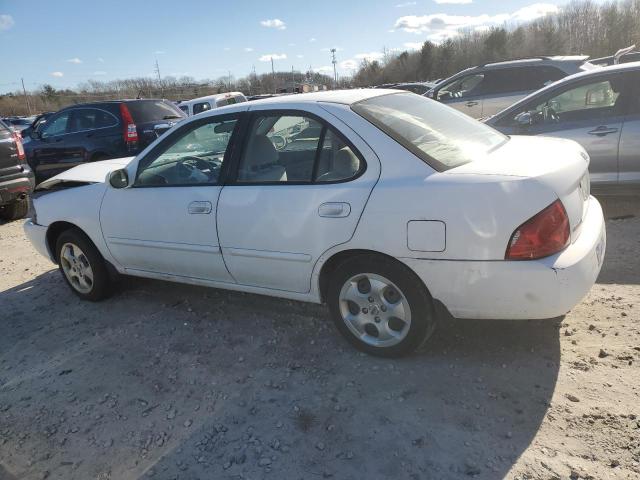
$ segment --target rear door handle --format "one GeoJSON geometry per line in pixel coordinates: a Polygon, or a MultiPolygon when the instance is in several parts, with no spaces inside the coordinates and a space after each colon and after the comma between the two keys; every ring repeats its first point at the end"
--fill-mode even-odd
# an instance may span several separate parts
{"type": "Polygon", "coordinates": [[[205,201],[192,201],[188,206],[188,214],[210,214],[212,211],[212,206],[211,202],[205,201]]]}
{"type": "Polygon", "coordinates": [[[341,218],[349,216],[351,208],[349,203],[341,202],[328,202],[320,205],[318,209],[318,213],[320,217],[337,218],[341,218]]]}
{"type": "Polygon", "coordinates": [[[600,126],[595,129],[588,132],[589,135],[603,136],[614,133],[618,133],[618,128],[610,128],[606,126],[600,126]]]}
{"type": "Polygon", "coordinates": [[[468,107],[470,107],[477,106],[479,102],[475,101],[469,101],[464,104],[468,107]]]}

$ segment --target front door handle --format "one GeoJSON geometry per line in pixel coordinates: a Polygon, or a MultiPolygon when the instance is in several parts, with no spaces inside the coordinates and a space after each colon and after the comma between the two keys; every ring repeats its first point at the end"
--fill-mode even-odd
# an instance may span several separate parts
{"type": "Polygon", "coordinates": [[[210,214],[212,211],[212,206],[211,202],[207,201],[192,201],[188,206],[188,214],[210,214]]]}
{"type": "Polygon", "coordinates": [[[469,101],[465,104],[467,107],[471,107],[476,106],[480,103],[476,101],[469,101]]]}
{"type": "Polygon", "coordinates": [[[349,203],[341,202],[328,202],[320,205],[318,209],[318,213],[320,217],[337,218],[341,218],[349,216],[351,208],[349,203]]]}
{"type": "Polygon", "coordinates": [[[595,129],[588,132],[589,135],[603,136],[614,133],[618,132],[618,128],[610,128],[606,126],[600,126],[595,129]]]}

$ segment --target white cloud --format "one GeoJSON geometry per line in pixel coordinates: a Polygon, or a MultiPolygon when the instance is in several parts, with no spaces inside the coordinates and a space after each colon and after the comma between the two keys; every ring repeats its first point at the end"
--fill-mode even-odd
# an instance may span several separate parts
{"type": "Polygon", "coordinates": [[[276,60],[282,60],[287,58],[287,54],[281,53],[283,54],[268,54],[262,55],[259,59],[259,61],[264,62],[270,62],[273,58],[274,62],[276,60]]]}
{"type": "Polygon", "coordinates": [[[528,22],[547,15],[557,13],[559,10],[558,6],[556,5],[545,3],[537,3],[522,8],[517,11],[512,15],[512,19],[517,22],[528,22]]]}
{"type": "Polygon", "coordinates": [[[293,47],[297,45],[294,43],[289,43],[288,45],[289,47],[293,47]]]}
{"type": "Polygon", "coordinates": [[[14,26],[15,22],[12,16],[7,14],[4,14],[0,15],[0,31],[7,30],[14,26]]]}
{"type": "Polygon", "coordinates": [[[230,51],[230,47],[224,47],[224,49],[222,50],[226,51],[230,51]]]}
{"type": "Polygon", "coordinates": [[[317,41],[317,39],[313,37],[309,39],[309,42],[312,43],[317,41]]]}
{"type": "Polygon", "coordinates": [[[102,76],[107,74],[107,72],[103,71],[94,71],[93,74],[95,76],[102,76]]]}
{"type": "Polygon", "coordinates": [[[304,58],[304,55],[302,54],[297,54],[296,57],[302,59],[300,58],[304,58]]]}
{"type": "Polygon", "coordinates": [[[345,60],[340,63],[340,68],[344,70],[355,70],[358,68],[358,64],[359,65],[357,61],[353,59],[347,59],[349,60],[345,60]]]}
{"type": "Polygon", "coordinates": [[[421,42],[407,42],[403,44],[404,47],[409,50],[420,50],[422,47],[423,43],[421,42]]]}
{"type": "Polygon", "coordinates": [[[394,5],[398,8],[402,8],[416,5],[418,3],[415,1],[409,1],[402,3],[394,5]]]}
{"type": "Polygon", "coordinates": [[[98,57],[97,60],[99,63],[104,63],[104,59],[102,57],[98,57]]]}
{"type": "Polygon", "coordinates": [[[158,50],[153,53],[156,55],[164,55],[166,52],[162,50],[158,50]]]}
{"type": "Polygon", "coordinates": [[[59,71],[54,71],[53,73],[52,71],[50,75],[57,78],[60,78],[64,76],[64,73],[59,71]]]}
{"type": "Polygon", "coordinates": [[[438,4],[470,4],[474,1],[472,0],[433,0],[438,4]]]}
{"type": "Polygon", "coordinates": [[[70,63],[77,64],[81,64],[82,62],[82,60],[77,57],[73,57],[75,58],[68,59],[67,62],[70,63]]]}
{"type": "Polygon", "coordinates": [[[246,52],[252,52],[255,50],[251,47],[245,47],[244,50],[246,52]]]}
{"type": "Polygon", "coordinates": [[[472,30],[492,27],[510,23],[515,24],[530,21],[558,11],[558,7],[552,4],[544,3],[537,3],[522,8],[512,13],[501,13],[494,15],[483,14],[475,16],[463,15],[451,15],[442,13],[418,16],[414,15],[402,16],[396,20],[394,28],[403,30],[407,32],[426,35],[427,39],[437,42],[456,36],[462,30],[472,30]]]}
{"type": "Polygon", "coordinates": [[[279,30],[283,30],[286,29],[286,24],[282,20],[275,18],[277,19],[271,19],[263,20],[259,23],[263,26],[269,28],[274,28],[279,30]]]}
{"type": "Polygon", "coordinates": [[[355,58],[361,60],[373,61],[382,59],[385,55],[381,52],[370,52],[368,53],[360,53],[355,55],[355,58]]]}

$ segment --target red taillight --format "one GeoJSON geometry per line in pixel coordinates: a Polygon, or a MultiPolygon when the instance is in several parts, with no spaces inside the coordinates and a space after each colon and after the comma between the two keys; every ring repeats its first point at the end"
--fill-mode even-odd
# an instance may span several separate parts
{"type": "Polygon", "coordinates": [[[20,161],[24,162],[26,158],[24,149],[21,136],[19,133],[15,132],[13,134],[14,139],[16,143],[16,147],[18,158],[20,161]]]}
{"type": "Polygon", "coordinates": [[[567,246],[570,236],[569,220],[565,208],[560,200],[557,200],[523,224],[514,231],[508,244],[505,256],[505,260],[528,260],[542,258],[557,253],[567,246]]]}
{"type": "Polygon", "coordinates": [[[128,108],[125,103],[121,103],[120,106],[121,117],[122,117],[124,127],[123,131],[124,141],[127,143],[134,142],[138,142],[138,137],[137,128],[135,124],[132,116],[128,108]]]}

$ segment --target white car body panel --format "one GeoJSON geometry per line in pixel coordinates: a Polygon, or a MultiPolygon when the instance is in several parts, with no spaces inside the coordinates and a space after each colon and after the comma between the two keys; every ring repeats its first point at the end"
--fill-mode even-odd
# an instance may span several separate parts
{"type": "Polygon", "coordinates": [[[367,250],[394,257],[412,269],[430,291],[454,316],[465,318],[548,318],[564,314],[584,296],[594,282],[602,264],[606,239],[601,208],[583,187],[589,159],[575,142],[516,136],[494,152],[459,167],[439,173],[350,109],[349,103],[389,92],[384,90],[355,90],[277,98],[226,107],[196,117],[263,109],[301,109],[321,117],[347,137],[366,159],[367,168],[363,175],[346,183],[305,185],[244,185],[188,187],[162,187],[163,196],[152,194],[159,188],[113,188],[104,183],[109,172],[125,165],[130,179],[134,178],[138,163],[153,145],[135,158],[86,164],[64,172],[64,180],[97,183],[52,192],[34,200],[38,223],[27,221],[25,231],[40,253],[47,254],[46,229],[56,221],[70,222],[87,233],[104,258],[122,273],[321,303],[319,283],[322,267],[333,255],[350,250],[367,250]],[[559,254],[536,261],[504,261],[505,250],[514,229],[559,198],[563,201],[572,229],[571,244],[559,254]],[[349,215],[330,218],[318,216],[318,208],[325,203],[349,204],[349,215]],[[186,215],[190,202],[210,202],[212,211],[199,215],[186,215]]]}

